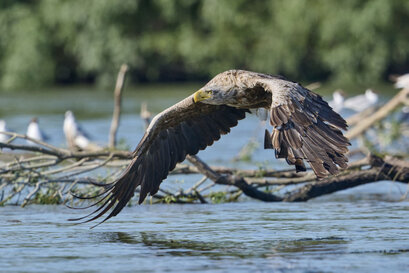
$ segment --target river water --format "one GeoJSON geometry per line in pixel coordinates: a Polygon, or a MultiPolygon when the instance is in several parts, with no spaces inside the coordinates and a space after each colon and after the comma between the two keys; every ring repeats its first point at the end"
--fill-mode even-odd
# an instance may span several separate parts
{"type": "Polygon", "coordinates": [[[119,216],[91,231],[86,225],[70,225],[65,219],[79,213],[60,206],[31,206],[27,208],[9,207],[1,209],[0,229],[0,263],[2,272],[192,272],[349,272],[407,272],[409,268],[409,204],[405,202],[387,202],[376,200],[346,201],[327,200],[302,203],[284,203],[270,204],[252,201],[247,202],[211,205],[144,205],[125,208],[119,216]]]}
{"type": "MultiPolygon", "coordinates": [[[[0,207],[0,272],[236,272],[409,272],[409,202],[400,200],[407,190],[406,186],[391,182],[378,182],[333,194],[304,203],[266,203],[244,199],[240,202],[223,204],[157,205],[146,205],[127,207],[116,217],[93,229],[89,229],[90,225],[73,225],[66,219],[83,215],[84,211],[72,210],[62,206],[44,206],[32,205],[25,208],[10,206],[0,207]]],[[[0,118],[6,119],[10,128],[22,134],[31,116],[38,116],[43,129],[51,137],[50,144],[65,146],[62,131],[63,114],[67,110],[72,110],[97,143],[106,143],[109,126],[112,101],[109,94],[79,91],[60,91],[60,93],[25,94],[23,99],[18,95],[8,95],[0,100],[0,118]]],[[[285,163],[273,159],[271,152],[257,148],[251,162],[233,162],[229,160],[253,137],[260,141],[263,135],[263,127],[255,117],[249,117],[213,146],[198,154],[211,165],[226,165],[251,169],[263,165],[275,168],[287,168],[285,163]]],[[[146,100],[152,112],[156,112],[192,92],[197,86],[180,88],[176,86],[167,93],[159,95],[153,89],[143,92],[129,92],[124,98],[124,113],[118,135],[131,150],[143,133],[143,123],[137,115],[141,101],[146,100]]],[[[176,181],[172,177],[163,183],[163,187],[175,185],[176,181]]]]}

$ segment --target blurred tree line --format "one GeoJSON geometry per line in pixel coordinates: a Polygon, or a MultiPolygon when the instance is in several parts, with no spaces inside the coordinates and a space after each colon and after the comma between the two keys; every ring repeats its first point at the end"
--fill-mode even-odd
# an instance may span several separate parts
{"type": "Polygon", "coordinates": [[[112,84],[120,65],[125,62],[131,66],[130,78],[133,82],[154,81],[203,80],[221,71],[232,68],[241,68],[276,74],[282,74],[297,80],[331,80],[361,82],[378,81],[386,78],[389,73],[402,73],[409,68],[409,0],[341,0],[285,0],[263,1],[239,0],[67,0],[0,0],[0,88],[4,91],[33,86],[83,82],[112,84]]]}

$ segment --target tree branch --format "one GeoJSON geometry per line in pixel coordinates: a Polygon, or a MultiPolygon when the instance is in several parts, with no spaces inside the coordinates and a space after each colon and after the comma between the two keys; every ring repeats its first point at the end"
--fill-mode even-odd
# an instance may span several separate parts
{"type": "Polygon", "coordinates": [[[129,67],[125,64],[123,64],[120,69],[119,73],[118,74],[115,88],[114,93],[114,107],[112,120],[110,129],[109,138],[109,146],[110,148],[114,148],[116,144],[116,138],[117,132],[119,125],[121,110],[121,105],[122,91],[124,83],[126,73],[129,67]]]}
{"type": "Polygon", "coordinates": [[[385,118],[392,111],[406,100],[409,95],[409,89],[402,89],[399,93],[392,98],[392,99],[372,115],[365,119],[360,121],[357,125],[346,132],[345,136],[351,140],[357,137],[363,133],[375,123],[385,118]]]}
{"type": "Polygon", "coordinates": [[[229,175],[221,175],[216,172],[209,167],[206,163],[202,161],[199,157],[190,155],[186,157],[191,163],[197,167],[199,171],[205,175],[217,184],[224,185],[230,185],[235,186],[242,190],[244,194],[250,197],[260,200],[268,202],[273,202],[282,201],[282,198],[278,196],[264,192],[260,191],[256,188],[247,183],[245,179],[241,177],[237,176],[229,175]]]}
{"type": "Polygon", "coordinates": [[[409,168],[400,165],[388,163],[381,158],[374,155],[370,155],[369,162],[372,168],[368,170],[355,171],[350,173],[346,173],[336,176],[332,176],[321,181],[305,185],[299,189],[287,195],[282,201],[293,202],[306,201],[310,199],[342,190],[377,181],[388,180],[397,181],[407,183],[409,182],[409,168]]]}

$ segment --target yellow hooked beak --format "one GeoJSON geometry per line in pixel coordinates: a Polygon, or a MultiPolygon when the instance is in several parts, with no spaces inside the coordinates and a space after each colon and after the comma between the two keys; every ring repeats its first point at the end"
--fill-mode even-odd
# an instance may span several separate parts
{"type": "Polygon", "coordinates": [[[212,97],[211,91],[206,91],[201,89],[199,90],[198,91],[194,93],[194,101],[195,103],[208,99],[212,97]]]}

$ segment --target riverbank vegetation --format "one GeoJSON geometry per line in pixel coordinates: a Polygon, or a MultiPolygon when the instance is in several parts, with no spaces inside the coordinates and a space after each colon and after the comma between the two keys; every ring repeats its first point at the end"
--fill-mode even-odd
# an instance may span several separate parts
{"type": "Polygon", "coordinates": [[[20,88],[57,84],[82,83],[112,84],[115,71],[123,62],[130,66],[129,77],[132,82],[160,81],[205,80],[219,72],[232,68],[239,68],[284,75],[298,81],[327,81],[367,83],[380,79],[386,80],[391,73],[403,74],[409,63],[409,4],[406,0],[385,1],[381,0],[365,1],[328,1],[286,0],[268,1],[230,0],[140,1],[126,0],[118,1],[100,0],[83,1],[77,0],[65,1],[43,0],[38,1],[16,0],[7,0],[0,3],[0,28],[2,35],[0,42],[0,90],[12,92],[20,88]]]}

